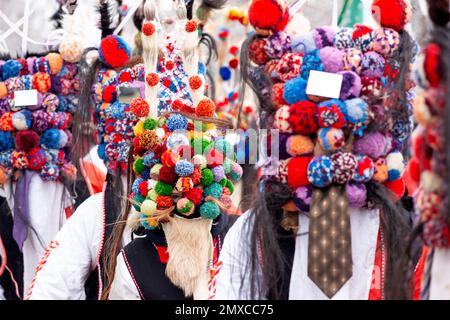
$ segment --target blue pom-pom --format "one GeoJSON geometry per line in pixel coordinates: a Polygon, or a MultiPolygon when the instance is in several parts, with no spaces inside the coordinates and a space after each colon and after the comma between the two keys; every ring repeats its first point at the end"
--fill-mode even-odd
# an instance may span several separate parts
{"type": "Polygon", "coordinates": [[[223,81],[227,81],[231,79],[231,72],[230,68],[229,68],[225,66],[220,68],[220,75],[223,81]]]}
{"type": "Polygon", "coordinates": [[[216,182],[215,182],[210,185],[204,188],[204,197],[211,196],[214,198],[219,199],[222,195],[222,189],[223,191],[222,185],[216,182]]]}
{"type": "Polygon", "coordinates": [[[206,66],[203,62],[199,62],[198,67],[198,73],[201,75],[205,75],[206,73],[206,66]]]}
{"type": "Polygon", "coordinates": [[[190,162],[186,160],[181,160],[177,162],[175,166],[175,170],[176,174],[182,177],[186,177],[192,175],[194,171],[194,165],[190,162]]]}
{"type": "Polygon", "coordinates": [[[11,149],[6,151],[1,151],[0,154],[0,165],[7,168],[12,167],[12,161],[11,157],[13,150],[11,149]]]}
{"type": "Polygon", "coordinates": [[[138,194],[140,193],[139,189],[139,185],[143,182],[145,181],[141,178],[135,178],[137,179],[133,182],[132,187],[132,191],[134,194],[138,194]]]}
{"type": "Polygon", "coordinates": [[[57,164],[47,162],[42,168],[40,174],[41,178],[45,181],[56,181],[59,176],[59,169],[57,164]]]}
{"type": "Polygon", "coordinates": [[[348,122],[348,126],[352,130],[354,135],[358,136],[362,136],[366,127],[365,123],[368,117],[368,105],[363,99],[359,98],[349,100],[345,101],[346,107],[343,111],[347,122],[348,122]]]}
{"type": "Polygon", "coordinates": [[[173,114],[168,117],[166,124],[168,130],[172,132],[178,130],[186,130],[188,126],[188,120],[183,115],[179,114],[173,114]]]}
{"type": "Polygon", "coordinates": [[[395,181],[401,178],[402,174],[403,173],[396,169],[390,169],[392,170],[388,170],[388,181],[395,181]]]}
{"type": "Polygon", "coordinates": [[[214,220],[215,219],[220,215],[220,210],[219,206],[215,203],[210,201],[208,201],[206,202],[200,206],[200,213],[203,218],[214,220]]]}
{"type": "Polygon", "coordinates": [[[300,101],[307,100],[306,91],[307,81],[301,77],[297,77],[297,78],[285,82],[283,96],[284,100],[290,105],[294,104],[300,101]]]}
{"type": "Polygon", "coordinates": [[[319,53],[319,50],[315,50],[309,54],[305,55],[303,59],[301,70],[301,77],[307,80],[309,77],[311,69],[312,70],[319,71],[323,71],[324,69],[319,53]]]}
{"type": "Polygon", "coordinates": [[[310,163],[308,167],[308,171],[307,173],[309,182],[314,186],[319,188],[323,188],[329,185],[333,182],[333,164],[331,158],[327,156],[317,157],[313,159],[310,163]]]}
{"type": "Polygon", "coordinates": [[[292,42],[291,44],[293,52],[300,53],[306,53],[304,54],[310,53],[317,49],[317,48],[313,35],[314,34],[310,32],[306,32],[297,35],[292,38],[292,42]]]}
{"type": "Polygon", "coordinates": [[[125,112],[124,105],[117,101],[111,105],[111,115],[113,119],[119,120],[125,118],[126,114],[125,112]]]}
{"type": "Polygon", "coordinates": [[[47,129],[41,136],[40,141],[40,145],[47,149],[58,149],[60,145],[61,132],[57,129],[47,129]]]}
{"type": "Polygon", "coordinates": [[[0,151],[8,151],[6,150],[14,149],[14,140],[12,132],[8,131],[4,131],[0,130],[0,151]]]}
{"type": "Polygon", "coordinates": [[[147,222],[148,216],[144,214],[141,214],[140,217],[140,222],[143,227],[148,230],[153,230],[157,228],[157,226],[152,226],[147,222]]]}
{"type": "Polygon", "coordinates": [[[105,151],[106,147],[106,143],[103,143],[98,145],[97,150],[98,157],[104,161],[108,158],[106,158],[106,153],[105,151]]]}
{"type": "Polygon", "coordinates": [[[15,60],[8,60],[3,64],[2,69],[2,76],[3,80],[6,80],[10,78],[17,77],[18,77],[22,68],[22,67],[19,61],[15,60]]]}
{"type": "Polygon", "coordinates": [[[150,151],[144,155],[143,162],[146,167],[152,168],[155,164],[159,163],[159,159],[156,157],[154,153],[150,151]]]}
{"type": "Polygon", "coordinates": [[[148,167],[144,167],[142,172],[141,175],[142,179],[144,180],[148,180],[150,179],[150,175],[151,169],[148,167]]]}

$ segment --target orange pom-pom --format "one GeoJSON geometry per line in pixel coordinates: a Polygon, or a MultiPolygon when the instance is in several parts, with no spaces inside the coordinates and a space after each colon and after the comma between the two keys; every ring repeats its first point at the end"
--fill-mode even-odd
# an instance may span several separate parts
{"type": "Polygon", "coordinates": [[[149,22],[142,24],[142,31],[145,36],[150,36],[154,34],[156,30],[154,24],[150,22],[149,22]]]}
{"type": "Polygon", "coordinates": [[[213,117],[214,115],[215,110],[215,106],[212,100],[208,98],[205,98],[199,102],[196,108],[196,115],[200,117],[213,117]]]}
{"type": "Polygon", "coordinates": [[[39,72],[35,74],[34,73],[32,80],[33,87],[38,91],[42,93],[44,93],[48,92],[51,88],[51,79],[49,74],[43,72],[39,72]]]}
{"type": "Polygon", "coordinates": [[[13,112],[5,112],[0,118],[0,130],[5,131],[15,131],[14,124],[13,126],[12,118],[13,112]]]}
{"type": "Polygon", "coordinates": [[[144,130],[142,134],[140,135],[139,139],[140,147],[145,149],[148,150],[152,150],[157,144],[158,138],[154,130],[144,130]]]}
{"type": "Polygon", "coordinates": [[[135,98],[131,101],[130,108],[131,111],[136,117],[140,118],[145,117],[149,114],[150,110],[150,106],[148,104],[144,99],[140,98],[135,98]]]}
{"type": "Polygon", "coordinates": [[[1,99],[6,97],[8,92],[6,86],[4,82],[0,82],[0,99],[1,99]]]}
{"type": "Polygon", "coordinates": [[[192,90],[197,90],[201,87],[203,82],[202,81],[201,77],[197,75],[193,76],[192,75],[189,79],[189,86],[190,86],[192,90]]]}
{"type": "Polygon", "coordinates": [[[146,80],[147,84],[152,87],[156,86],[159,82],[159,77],[157,73],[149,73],[148,75],[147,73],[146,80]]]}
{"type": "Polygon", "coordinates": [[[58,53],[51,53],[47,54],[46,58],[49,64],[51,72],[53,75],[57,74],[62,70],[63,64],[63,60],[62,56],[58,53]]]}
{"type": "Polygon", "coordinates": [[[196,21],[192,20],[188,21],[187,22],[185,28],[186,32],[193,32],[197,31],[198,25],[198,23],[196,21]]]}
{"type": "Polygon", "coordinates": [[[164,166],[172,168],[175,167],[175,166],[179,159],[179,155],[175,153],[170,150],[166,150],[161,156],[161,162],[164,166]]]}
{"type": "Polygon", "coordinates": [[[173,207],[173,200],[171,196],[161,196],[161,195],[157,197],[156,201],[158,209],[163,209],[170,208],[172,205],[173,207]]]}

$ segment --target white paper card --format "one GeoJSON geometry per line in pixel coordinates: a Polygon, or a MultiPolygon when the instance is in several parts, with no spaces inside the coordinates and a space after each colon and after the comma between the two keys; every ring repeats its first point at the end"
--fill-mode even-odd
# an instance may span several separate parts
{"type": "Polygon", "coordinates": [[[319,71],[311,70],[307,85],[306,92],[307,95],[311,95],[335,99],[338,99],[340,96],[343,79],[343,75],[339,74],[323,72],[319,71]]]}
{"type": "Polygon", "coordinates": [[[38,104],[38,95],[37,90],[20,90],[14,92],[14,103],[16,107],[21,106],[34,106],[38,104]]]}

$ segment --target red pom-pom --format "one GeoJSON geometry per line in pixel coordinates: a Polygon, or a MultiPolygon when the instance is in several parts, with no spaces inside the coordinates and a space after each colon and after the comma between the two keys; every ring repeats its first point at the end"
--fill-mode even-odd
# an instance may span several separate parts
{"type": "Polygon", "coordinates": [[[289,162],[287,166],[287,175],[288,185],[294,190],[299,187],[311,185],[310,184],[307,173],[309,164],[314,157],[308,156],[304,156],[302,157],[298,157],[292,158],[289,162]]]}
{"type": "Polygon", "coordinates": [[[187,21],[185,28],[186,32],[188,32],[188,33],[197,31],[198,26],[197,22],[193,20],[188,20],[190,21],[187,21]]]}
{"type": "Polygon", "coordinates": [[[208,167],[215,167],[219,165],[222,165],[224,161],[224,154],[219,151],[213,148],[206,152],[205,157],[206,158],[208,167]]]}
{"type": "Polygon", "coordinates": [[[212,117],[214,116],[215,108],[214,102],[210,99],[208,98],[204,98],[206,99],[201,100],[198,104],[195,111],[196,111],[196,115],[200,117],[212,117]]]}
{"type": "Polygon", "coordinates": [[[174,202],[173,203],[173,198],[170,196],[159,196],[156,198],[156,202],[158,209],[164,209],[172,207],[174,202]]]}
{"type": "Polygon", "coordinates": [[[201,179],[202,173],[200,168],[195,166],[193,174],[192,173],[191,178],[193,182],[194,186],[197,185],[199,185],[201,183],[201,179]]]}
{"type": "Polygon", "coordinates": [[[144,181],[140,183],[138,187],[140,194],[145,198],[147,195],[149,190],[148,181],[144,181]]]}
{"type": "Polygon", "coordinates": [[[149,22],[142,24],[142,33],[146,36],[150,36],[154,34],[156,30],[154,24],[150,22],[149,22]]]}
{"type": "Polygon", "coordinates": [[[236,59],[231,59],[229,62],[229,67],[232,69],[237,69],[239,65],[239,60],[235,58],[236,59]]]}
{"type": "Polygon", "coordinates": [[[45,153],[42,149],[37,147],[27,153],[28,167],[28,169],[36,171],[41,170],[47,161],[47,159],[45,153]]]}
{"type": "Polygon", "coordinates": [[[38,72],[33,75],[32,79],[32,83],[34,88],[35,89],[41,93],[45,93],[49,91],[51,88],[51,78],[49,74],[42,72],[38,72]]]}
{"type": "Polygon", "coordinates": [[[200,76],[196,75],[195,76],[191,76],[189,79],[189,85],[192,90],[197,90],[201,87],[203,82],[200,76]]]}
{"type": "Polygon", "coordinates": [[[279,31],[283,30],[286,26],[289,21],[289,11],[287,5],[284,0],[253,0],[250,5],[248,10],[248,14],[249,22],[257,29],[279,31]]]}
{"type": "Polygon", "coordinates": [[[131,101],[130,105],[130,109],[133,114],[137,117],[140,118],[148,116],[148,115],[150,111],[150,107],[146,101],[144,99],[140,98],[135,98],[131,101]]]}
{"type": "Polygon", "coordinates": [[[412,158],[409,163],[408,166],[408,170],[411,178],[414,182],[419,183],[420,181],[421,172],[420,167],[420,163],[418,159],[416,158],[412,158]]]}
{"type": "Polygon", "coordinates": [[[229,51],[231,55],[236,56],[239,52],[239,48],[236,46],[232,46],[229,51]]]}
{"type": "Polygon", "coordinates": [[[370,34],[373,30],[373,29],[369,27],[364,25],[359,24],[357,25],[356,25],[352,35],[353,40],[357,39],[357,38],[365,36],[366,34],[370,34]]]}
{"type": "Polygon", "coordinates": [[[161,163],[165,166],[173,168],[176,164],[178,160],[178,155],[174,153],[170,150],[166,150],[166,151],[162,153],[161,158],[161,163]]]}
{"type": "Polygon", "coordinates": [[[384,183],[385,187],[392,191],[399,201],[404,195],[406,190],[406,186],[404,181],[403,178],[400,178],[400,179],[393,181],[389,181],[384,183]]]}
{"type": "Polygon", "coordinates": [[[174,69],[175,65],[174,61],[172,60],[167,60],[165,64],[166,69],[170,71],[174,69]]]}
{"type": "Polygon", "coordinates": [[[120,83],[124,83],[131,82],[132,81],[132,77],[130,72],[126,71],[127,72],[122,72],[120,75],[119,81],[120,83]]]}
{"type": "Polygon", "coordinates": [[[184,194],[185,197],[194,203],[194,205],[198,205],[201,203],[203,194],[203,190],[199,188],[192,188],[184,194]]]}
{"type": "Polygon", "coordinates": [[[114,102],[117,98],[117,94],[116,87],[111,85],[104,88],[102,96],[104,102],[109,103],[110,103],[114,102]]]}
{"type": "Polygon", "coordinates": [[[441,82],[441,73],[440,68],[441,54],[441,50],[440,46],[434,43],[430,43],[425,49],[425,57],[424,66],[426,77],[429,82],[431,87],[438,87],[441,82]]]}
{"type": "Polygon", "coordinates": [[[316,133],[318,129],[317,119],[318,113],[318,108],[316,104],[312,102],[306,101],[302,101],[290,106],[290,110],[289,122],[292,128],[294,133],[297,133],[305,135],[316,133]]]}
{"type": "Polygon", "coordinates": [[[141,147],[140,142],[140,141],[139,137],[135,137],[133,140],[133,145],[134,155],[142,156],[146,151],[145,149],[141,147]]]}
{"type": "Polygon", "coordinates": [[[262,65],[266,63],[269,59],[269,58],[266,53],[265,47],[267,42],[263,39],[258,38],[254,40],[250,43],[249,50],[249,59],[253,62],[258,65],[262,65]]]}
{"type": "Polygon", "coordinates": [[[401,31],[409,21],[411,17],[412,13],[412,8],[411,4],[409,0],[374,0],[372,6],[372,14],[374,18],[382,27],[391,28],[397,31],[401,31]]]}
{"type": "Polygon", "coordinates": [[[22,130],[18,131],[15,138],[18,149],[27,152],[37,147],[39,143],[39,136],[35,131],[29,130],[22,130]]]}
{"type": "Polygon", "coordinates": [[[177,176],[173,167],[170,167],[164,166],[160,169],[159,174],[159,181],[169,184],[174,184],[177,178],[177,176]]]}
{"type": "Polygon", "coordinates": [[[100,45],[99,52],[99,56],[101,61],[106,65],[113,68],[119,68],[125,66],[129,59],[131,55],[131,50],[127,43],[119,36],[113,35],[109,35],[102,40],[100,45]]]}
{"type": "Polygon", "coordinates": [[[276,105],[278,107],[282,105],[286,105],[288,103],[284,100],[283,96],[284,92],[284,83],[278,83],[273,85],[273,98],[274,102],[276,105]]]}
{"type": "Polygon", "coordinates": [[[159,82],[159,77],[157,73],[148,73],[146,77],[146,81],[149,86],[152,87],[156,86],[159,82]]]}

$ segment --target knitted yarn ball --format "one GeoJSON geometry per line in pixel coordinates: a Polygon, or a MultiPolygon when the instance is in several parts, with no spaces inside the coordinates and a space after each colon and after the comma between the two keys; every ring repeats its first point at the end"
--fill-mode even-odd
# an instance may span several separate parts
{"type": "Polygon", "coordinates": [[[248,18],[251,25],[257,29],[266,30],[279,31],[284,29],[289,21],[289,11],[286,2],[283,0],[253,0],[248,9],[248,18]]]}
{"type": "Polygon", "coordinates": [[[186,117],[180,114],[173,114],[168,117],[166,124],[168,130],[172,132],[178,130],[186,130],[188,126],[188,121],[186,117]]]}
{"type": "Polygon", "coordinates": [[[381,133],[376,131],[377,132],[371,132],[366,134],[359,139],[356,140],[353,144],[353,153],[360,155],[366,155],[372,159],[376,160],[381,157],[386,155],[387,151],[387,145],[388,141],[387,141],[385,136],[381,133]]]}
{"type": "Polygon", "coordinates": [[[148,103],[144,99],[140,98],[133,98],[130,104],[130,111],[138,118],[147,117],[150,111],[150,107],[148,103]]]}
{"type": "Polygon", "coordinates": [[[364,132],[365,127],[365,123],[368,118],[368,113],[369,109],[367,104],[364,100],[360,98],[348,100],[345,102],[346,106],[345,113],[345,117],[349,127],[353,130],[353,134],[357,136],[362,136],[364,132]]]}
{"type": "Polygon", "coordinates": [[[328,26],[324,26],[324,27],[315,28],[312,32],[315,43],[317,48],[320,49],[327,47],[333,47],[334,45],[334,38],[335,32],[333,28],[328,26]]]}
{"type": "Polygon", "coordinates": [[[50,75],[46,73],[42,72],[38,72],[33,75],[32,80],[33,87],[39,92],[41,93],[45,93],[49,91],[51,89],[52,85],[50,75]]]}
{"type": "Polygon", "coordinates": [[[194,203],[188,199],[186,198],[182,198],[177,201],[176,206],[177,212],[183,215],[188,216],[192,215],[194,213],[195,207],[194,203]]]}
{"type": "Polygon", "coordinates": [[[200,206],[200,214],[203,218],[208,219],[214,220],[215,219],[219,216],[221,211],[220,210],[219,206],[215,203],[211,201],[206,201],[205,203],[200,206]]]}
{"type": "Polygon", "coordinates": [[[350,99],[359,97],[361,92],[362,82],[361,84],[361,79],[355,72],[349,71],[338,72],[343,75],[343,80],[341,89],[340,100],[344,101],[350,99]]]}
{"type": "MultiPolygon", "coordinates": [[[[150,171],[150,177],[154,180],[160,180],[159,176],[161,169],[162,171],[163,165],[161,164],[154,164],[150,171]]],[[[174,172],[173,168],[170,168],[173,173],[173,178],[165,178],[170,180],[166,181],[162,181],[171,184],[176,180],[176,176],[174,173],[174,172]]],[[[165,177],[169,177],[171,175],[167,173],[166,173],[165,177]]],[[[169,167],[164,167],[167,168],[169,167]]]]}
{"type": "Polygon", "coordinates": [[[177,181],[175,186],[178,191],[183,193],[187,192],[194,187],[194,184],[191,178],[189,177],[180,177],[177,181]]]}
{"type": "Polygon", "coordinates": [[[170,150],[165,150],[161,156],[161,162],[164,166],[171,167],[175,167],[176,163],[178,162],[180,158],[178,154],[175,153],[170,150]]]}
{"type": "Polygon", "coordinates": [[[225,66],[220,68],[219,73],[223,81],[227,81],[231,79],[232,74],[230,68],[229,68],[225,66]]]}
{"type": "Polygon", "coordinates": [[[71,36],[63,38],[59,46],[59,52],[64,61],[72,63],[76,63],[80,61],[82,55],[84,50],[83,39],[80,37],[71,35],[71,36]]]}
{"type": "Polygon", "coordinates": [[[386,158],[386,163],[388,170],[388,181],[393,181],[397,180],[401,178],[405,170],[405,162],[402,153],[398,152],[394,152],[389,154],[386,158]]]}
{"type": "Polygon", "coordinates": [[[215,182],[210,185],[204,188],[204,197],[206,197],[210,196],[219,200],[222,195],[222,185],[216,182],[215,182]]]}
{"type": "Polygon", "coordinates": [[[265,39],[257,38],[250,43],[249,48],[249,59],[253,62],[258,65],[262,65],[266,63],[269,59],[269,58],[266,53],[265,49],[266,43],[265,39]]]}
{"type": "Polygon", "coordinates": [[[353,34],[353,40],[355,44],[356,47],[363,52],[365,52],[369,51],[373,49],[373,29],[367,26],[363,25],[356,25],[353,34]]]}
{"type": "Polygon", "coordinates": [[[132,201],[134,209],[138,212],[141,212],[141,206],[145,199],[142,195],[138,194],[134,194],[136,195],[132,196],[132,201]]]}
{"type": "Polygon", "coordinates": [[[14,150],[11,154],[11,158],[12,166],[15,168],[20,170],[25,169],[28,167],[28,160],[26,152],[14,150]]]}
{"type": "Polygon", "coordinates": [[[352,71],[358,74],[362,73],[361,72],[361,66],[364,55],[363,54],[359,49],[355,48],[350,48],[343,51],[344,56],[343,59],[343,70],[348,71],[352,71]]]}
{"type": "Polygon", "coordinates": [[[289,116],[288,121],[293,132],[296,133],[306,135],[314,133],[318,130],[317,116],[318,110],[317,106],[315,103],[308,101],[301,101],[295,104],[294,104],[289,107],[289,116]]]}
{"type": "Polygon", "coordinates": [[[290,136],[289,136],[286,142],[286,150],[289,155],[293,157],[306,155],[311,154],[313,153],[315,145],[311,138],[307,136],[299,135],[292,135],[290,136]]]}
{"type": "Polygon", "coordinates": [[[372,14],[375,20],[383,27],[391,28],[397,31],[401,31],[409,22],[411,18],[412,14],[412,6],[409,0],[374,0],[372,4],[372,14]]]}
{"type": "Polygon", "coordinates": [[[333,128],[321,128],[318,132],[318,141],[322,148],[326,151],[330,152],[338,150],[345,146],[345,135],[343,131],[344,130],[333,128]]]}
{"type": "Polygon", "coordinates": [[[352,179],[356,169],[357,165],[357,160],[356,156],[351,153],[338,152],[332,155],[331,158],[333,165],[333,182],[340,184],[345,184],[352,179]]]}
{"type": "Polygon", "coordinates": [[[283,106],[277,110],[275,114],[274,123],[273,125],[275,129],[277,129],[282,133],[291,133],[294,131],[293,130],[290,123],[290,107],[288,106],[283,106]]]}
{"type": "Polygon", "coordinates": [[[357,183],[351,182],[346,185],[346,191],[349,203],[350,208],[362,208],[366,205],[367,199],[367,190],[365,185],[361,183],[357,183]]]}
{"type": "Polygon", "coordinates": [[[309,182],[314,186],[319,188],[323,188],[329,185],[333,182],[333,163],[330,157],[326,156],[318,157],[312,159],[308,166],[307,171],[307,177],[309,182]]]}
{"type": "Polygon", "coordinates": [[[324,128],[326,127],[341,128],[345,126],[345,116],[343,111],[346,107],[345,103],[341,101],[336,99],[332,99],[321,103],[318,106],[318,123],[320,127],[324,128]]]}
{"type": "Polygon", "coordinates": [[[13,114],[11,119],[13,125],[16,130],[25,130],[30,128],[31,124],[31,115],[30,111],[26,110],[22,110],[19,112],[17,112],[13,114]]]}
{"type": "Polygon", "coordinates": [[[18,149],[27,152],[37,147],[39,143],[39,136],[35,131],[29,130],[23,130],[18,132],[17,133],[15,138],[16,144],[18,149]]]}
{"type": "Polygon", "coordinates": [[[46,155],[44,151],[40,148],[34,148],[27,153],[28,167],[28,169],[36,171],[40,171],[47,161],[46,155]]]}
{"type": "Polygon", "coordinates": [[[99,49],[99,58],[102,63],[111,68],[118,68],[123,67],[127,63],[131,56],[131,48],[123,38],[119,36],[115,35],[110,35],[102,39],[99,49]]]}
{"type": "Polygon", "coordinates": [[[357,155],[359,156],[356,156],[357,161],[357,165],[354,173],[352,179],[357,182],[364,183],[368,182],[373,178],[375,171],[375,167],[374,163],[371,158],[367,157],[369,156],[357,155]]]}
{"type": "Polygon", "coordinates": [[[293,37],[291,46],[293,51],[299,53],[307,54],[317,50],[317,47],[314,40],[313,34],[309,32],[303,32],[298,34],[293,37]]]}
{"type": "Polygon", "coordinates": [[[395,52],[399,49],[400,41],[400,36],[398,32],[392,29],[388,28],[378,28],[373,31],[373,50],[386,58],[392,57],[395,52]]]}
{"type": "Polygon", "coordinates": [[[383,76],[385,68],[386,61],[385,60],[381,55],[373,51],[364,54],[363,57],[361,64],[362,74],[363,76],[368,77],[380,78],[383,76]]]}
{"type": "Polygon", "coordinates": [[[310,183],[308,180],[307,172],[309,163],[311,162],[312,158],[311,156],[303,156],[301,157],[297,157],[290,159],[287,163],[287,182],[290,187],[294,190],[300,187],[304,187],[309,185],[310,183]]]}
{"type": "Polygon", "coordinates": [[[46,162],[42,168],[40,174],[41,178],[45,181],[55,181],[58,179],[59,175],[59,168],[57,164],[46,162]]]}
{"type": "Polygon", "coordinates": [[[330,46],[326,46],[319,50],[319,54],[323,65],[323,69],[325,72],[334,73],[344,70],[344,59],[345,55],[344,51],[338,49],[330,46]]]}
{"type": "Polygon", "coordinates": [[[2,78],[4,80],[15,77],[18,77],[22,68],[22,66],[20,62],[12,59],[7,61],[1,66],[2,78]]]}
{"type": "Polygon", "coordinates": [[[312,188],[311,186],[307,186],[305,187],[300,187],[295,190],[294,195],[294,202],[298,209],[303,212],[309,212],[312,199],[312,188]]]}
{"type": "Polygon", "coordinates": [[[210,148],[212,143],[208,140],[204,138],[200,137],[195,137],[195,138],[191,140],[191,146],[194,150],[196,154],[203,154],[206,150],[210,148]]]}
{"type": "Polygon", "coordinates": [[[309,79],[310,71],[312,70],[319,71],[323,71],[324,67],[322,63],[320,55],[318,50],[316,50],[304,56],[303,61],[303,63],[301,69],[301,77],[305,79],[309,79]]]}
{"type": "Polygon", "coordinates": [[[291,44],[291,38],[287,33],[283,32],[276,32],[271,35],[266,39],[265,50],[267,55],[272,59],[279,59],[286,53],[292,51],[291,44]]]}
{"type": "Polygon", "coordinates": [[[175,170],[176,174],[182,177],[186,177],[191,175],[193,173],[194,169],[194,165],[190,162],[186,160],[181,160],[176,163],[175,170]]]}
{"type": "Polygon", "coordinates": [[[293,79],[299,76],[302,68],[303,58],[304,60],[303,54],[299,53],[288,53],[283,55],[281,59],[278,61],[277,68],[277,72],[278,76],[281,80],[286,81],[293,79]]]}
{"type": "Polygon", "coordinates": [[[306,80],[301,77],[297,77],[297,78],[287,81],[284,85],[283,99],[287,104],[291,105],[296,103],[302,100],[307,100],[306,92],[307,82],[306,80]]]}
{"type": "Polygon", "coordinates": [[[347,28],[343,28],[341,29],[335,33],[334,38],[334,47],[340,50],[351,48],[355,46],[353,39],[353,29],[347,28]]]}

